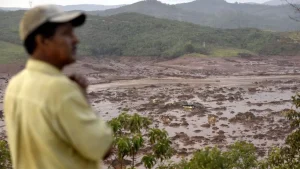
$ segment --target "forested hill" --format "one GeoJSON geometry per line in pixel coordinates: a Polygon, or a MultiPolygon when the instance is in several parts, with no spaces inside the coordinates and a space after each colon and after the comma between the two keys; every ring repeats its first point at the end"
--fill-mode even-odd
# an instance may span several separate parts
{"type": "MultiPolygon", "coordinates": [[[[80,54],[90,56],[108,56],[112,55],[121,56],[148,56],[171,57],[175,57],[190,53],[197,53],[211,56],[256,54],[259,55],[297,55],[300,48],[296,40],[290,39],[298,36],[294,34],[282,33],[277,33],[255,29],[237,29],[227,30],[201,26],[185,22],[174,21],[165,19],[160,19],[136,13],[125,13],[106,17],[98,16],[89,16],[86,25],[77,31],[80,39],[81,39],[80,54]]],[[[8,43],[14,45],[13,49],[16,50],[15,45],[21,45],[18,36],[18,23],[24,11],[8,12],[0,12],[0,42],[8,43]]],[[[6,52],[10,53],[8,46],[6,52]]]]}

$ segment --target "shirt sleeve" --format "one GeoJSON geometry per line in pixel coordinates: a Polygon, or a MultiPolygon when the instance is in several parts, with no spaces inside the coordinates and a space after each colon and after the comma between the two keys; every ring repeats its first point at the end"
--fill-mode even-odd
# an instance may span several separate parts
{"type": "Polygon", "coordinates": [[[97,117],[91,107],[88,103],[86,99],[80,91],[74,91],[64,98],[58,111],[57,116],[60,125],[64,131],[68,140],[72,145],[76,151],[84,157],[91,160],[96,161],[101,160],[109,149],[111,145],[113,140],[113,136],[111,128],[107,124],[106,122],[97,117]]]}

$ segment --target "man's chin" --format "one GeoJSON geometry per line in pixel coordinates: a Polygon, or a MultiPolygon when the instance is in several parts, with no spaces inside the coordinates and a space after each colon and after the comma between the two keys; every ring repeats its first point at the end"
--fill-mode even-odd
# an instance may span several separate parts
{"type": "Polygon", "coordinates": [[[65,66],[72,64],[76,62],[76,59],[74,57],[70,57],[65,63],[65,66]]]}

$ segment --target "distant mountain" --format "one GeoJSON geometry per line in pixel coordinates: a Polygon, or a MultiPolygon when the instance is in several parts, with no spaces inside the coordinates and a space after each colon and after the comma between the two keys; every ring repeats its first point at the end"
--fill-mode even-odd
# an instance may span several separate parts
{"type": "Polygon", "coordinates": [[[208,18],[211,18],[211,16],[207,14],[200,12],[189,11],[181,9],[174,5],[171,5],[165,4],[159,1],[153,0],[145,0],[147,1],[142,1],[129,5],[123,6],[119,8],[106,10],[104,11],[98,11],[90,12],[90,14],[102,16],[109,16],[118,14],[123,13],[137,13],[152,16],[159,18],[164,18],[173,20],[184,21],[200,24],[208,25],[208,18]]]}
{"type": "Polygon", "coordinates": [[[142,1],[129,5],[123,6],[119,8],[102,11],[89,12],[94,15],[104,16],[108,16],[122,13],[131,12],[143,14],[160,18],[184,21],[206,26],[229,29],[234,28],[255,28],[267,30],[282,31],[287,31],[300,30],[300,23],[294,21],[290,19],[290,16],[295,16],[294,10],[289,5],[279,6],[270,6],[258,4],[232,3],[228,3],[224,0],[196,0],[192,2],[174,5],[168,5],[155,0],[145,0],[147,1],[142,1]]]}
{"type": "Polygon", "coordinates": [[[277,6],[281,5],[285,5],[289,3],[296,4],[300,4],[300,0],[286,0],[288,1],[284,0],[271,0],[266,2],[263,4],[268,5],[277,6]]]}
{"type": "MultiPolygon", "coordinates": [[[[117,8],[122,6],[124,5],[117,5],[109,6],[101,5],[85,4],[80,4],[76,5],[67,5],[65,6],[57,5],[62,8],[66,11],[80,10],[83,11],[102,11],[104,10],[117,8]]],[[[0,10],[9,11],[26,10],[29,8],[20,8],[0,7],[0,10]]]]}

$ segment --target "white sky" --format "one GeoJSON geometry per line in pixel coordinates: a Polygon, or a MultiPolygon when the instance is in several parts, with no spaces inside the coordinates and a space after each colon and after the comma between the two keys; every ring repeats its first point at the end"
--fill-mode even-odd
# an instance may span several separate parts
{"type": "MultiPolygon", "coordinates": [[[[128,4],[134,3],[139,1],[141,0],[31,0],[33,2],[33,6],[41,4],[53,4],[62,5],[81,4],[94,4],[109,5],[128,4]]],[[[29,7],[29,2],[30,0],[0,0],[0,7],[29,7]]],[[[225,0],[228,2],[251,2],[262,3],[267,1],[269,0],[225,0]]],[[[187,2],[191,1],[193,0],[159,0],[165,3],[172,4],[187,2]]]]}

